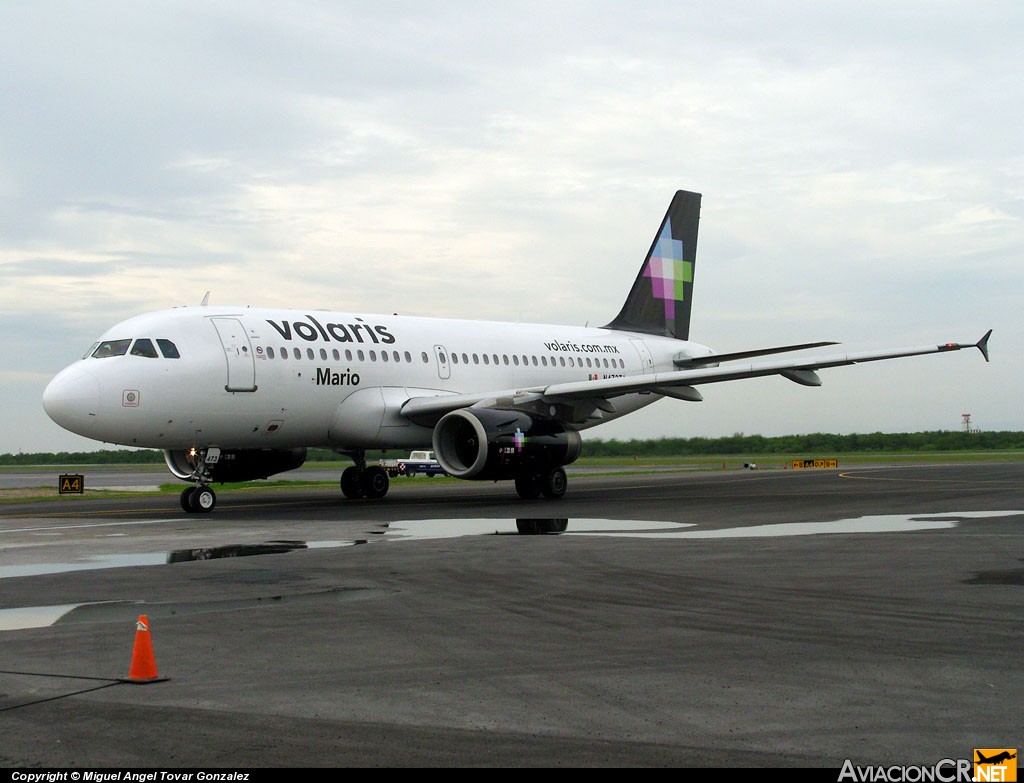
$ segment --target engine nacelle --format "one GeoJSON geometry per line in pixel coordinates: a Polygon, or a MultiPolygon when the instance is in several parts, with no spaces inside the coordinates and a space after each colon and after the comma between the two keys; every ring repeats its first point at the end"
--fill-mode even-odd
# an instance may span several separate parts
{"type": "Polygon", "coordinates": [[[460,409],[446,414],[437,424],[433,433],[433,447],[438,461],[449,474],[462,479],[486,480],[513,479],[520,476],[540,474],[575,461],[581,453],[582,439],[578,432],[553,420],[533,416],[522,412],[490,409],[460,409]]]}
{"type": "MultiPolygon", "coordinates": [[[[218,483],[240,482],[266,478],[273,475],[300,467],[305,462],[307,451],[304,447],[294,449],[264,449],[222,450],[216,462],[207,462],[206,468],[210,475],[210,480],[218,483]]],[[[164,450],[165,461],[172,474],[181,479],[188,479],[193,476],[199,457],[189,450],[164,450]]]]}

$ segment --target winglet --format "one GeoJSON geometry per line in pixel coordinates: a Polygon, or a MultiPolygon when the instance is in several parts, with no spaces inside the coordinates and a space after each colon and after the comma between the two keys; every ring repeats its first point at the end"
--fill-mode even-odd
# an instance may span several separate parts
{"type": "Polygon", "coordinates": [[[988,341],[992,333],[992,329],[989,329],[981,339],[975,345],[981,352],[985,358],[986,362],[990,362],[988,350],[988,341]]]}

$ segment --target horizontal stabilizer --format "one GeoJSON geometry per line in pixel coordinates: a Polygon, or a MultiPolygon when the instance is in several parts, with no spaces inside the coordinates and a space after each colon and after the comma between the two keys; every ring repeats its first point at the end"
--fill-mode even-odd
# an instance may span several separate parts
{"type": "Polygon", "coordinates": [[[839,344],[835,340],[782,346],[737,352],[713,354],[706,356],[690,357],[680,354],[673,360],[673,364],[680,369],[712,365],[722,362],[808,349],[839,344]]]}

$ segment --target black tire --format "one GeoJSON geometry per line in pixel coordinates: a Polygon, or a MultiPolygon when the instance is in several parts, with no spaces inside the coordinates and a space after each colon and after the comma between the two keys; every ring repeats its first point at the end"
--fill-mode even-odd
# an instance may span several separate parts
{"type": "Polygon", "coordinates": [[[416,474],[416,470],[414,466],[408,465],[404,469],[404,475],[408,477],[414,477],[416,474]]]}
{"type": "Polygon", "coordinates": [[[529,500],[538,498],[541,493],[540,477],[536,475],[530,475],[520,476],[515,479],[515,487],[517,492],[521,498],[529,500]]]}
{"type": "Polygon", "coordinates": [[[340,488],[346,498],[353,499],[363,498],[364,494],[361,479],[362,472],[356,466],[351,466],[343,471],[340,480],[340,488]]]}
{"type": "Polygon", "coordinates": [[[388,492],[390,481],[386,471],[378,466],[373,466],[364,470],[360,479],[361,488],[366,497],[375,499],[384,497],[388,492]]]}
{"type": "Polygon", "coordinates": [[[194,513],[195,509],[192,504],[192,493],[198,488],[193,486],[189,486],[182,491],[180,497],[180,503],[183,510],[187,513],[194,513]]]}
{"type": "Polygon", "coordinates": [[[557,468],[542,475],[540,483],[542,493],[546,498],[553,499],[561,498],[565,493],[567,489],[567,478],[565,472],[562,468],[557,468]]]}
{"type": "Polygon", "coordinates": [[[191,495],[191,503],[197,513],[208,513],[212,511],[216,504],[216,495],[212,488],[201,484],[199,487],[195,488],[191,495]]]}

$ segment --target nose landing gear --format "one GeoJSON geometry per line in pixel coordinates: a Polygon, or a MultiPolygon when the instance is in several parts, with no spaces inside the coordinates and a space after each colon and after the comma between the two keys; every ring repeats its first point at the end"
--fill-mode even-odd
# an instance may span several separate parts
{"type": "Polygon", "coordinates": [[[182,492],[180,498],[181,505],[183,510],[188,513],[208,513],[213,510],[216,504],[216,495],[212,488],[204,484],[200,484],[197,486],[186,487],[182,492]]]}
{"type": "Polygon", "coordinates": [[[202,449],[194,449],[190,451],[188,459],[193,469],[187,480],[195,483],[195,486],[186,487],[182,492],[180,498],[181,507],[187,513],[210,513],[216,505],[216,494],[208,484],[213,480],[208,464],[217,464],[221,455],[221,449],[214,447],[202,449]]]}

